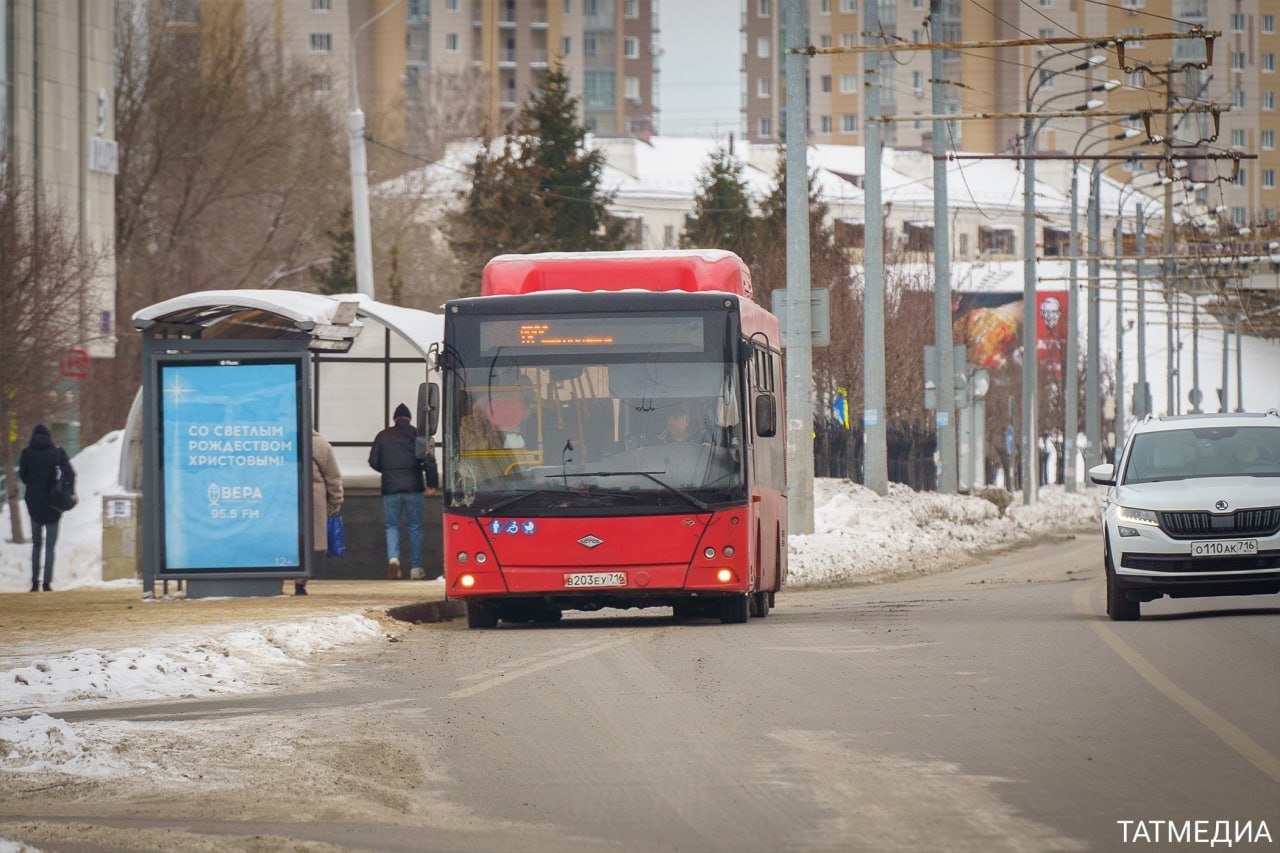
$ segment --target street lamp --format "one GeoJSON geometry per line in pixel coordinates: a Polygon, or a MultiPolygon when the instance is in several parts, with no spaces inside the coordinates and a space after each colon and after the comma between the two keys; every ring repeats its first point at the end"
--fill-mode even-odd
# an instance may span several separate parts
{"type": "Polygon", "coordinates": [[[373,297],[374,291],[367,167],[365,144],[365,118],[360,106],[357,77],[356,46],[359,34],[384,15],[399,6],[402,0],[394,0],[351,32],[350,40],[350,94],[351,110],[348,117],[348,135],[350,159],[350,174],[352,193],[352,216],[357,288],[358,293],[373,297]]]}

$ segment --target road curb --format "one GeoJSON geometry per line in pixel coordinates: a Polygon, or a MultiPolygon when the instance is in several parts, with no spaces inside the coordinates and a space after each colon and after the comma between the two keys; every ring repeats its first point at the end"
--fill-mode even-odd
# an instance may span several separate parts
{"type": "Polygon", "coordinates": [[[391,608],[386,612],[390,617],[397,620],[414,624],[433,623],[452,620],[465,614],[465,606],[463,602],[454,600],[438,600],[434,601],[420,602],[391,608]]]}

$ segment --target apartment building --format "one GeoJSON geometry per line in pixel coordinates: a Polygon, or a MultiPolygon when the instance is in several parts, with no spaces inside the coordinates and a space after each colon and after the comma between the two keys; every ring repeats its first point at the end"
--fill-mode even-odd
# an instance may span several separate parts
{"type": "Polygon", "coordinates": [[[315,62],[317,92],[332,93],[340,108],[346,105],[352,47],[362,107],[374,132],[398,141],[415,133],[415,117],[465,135],[479,132],[502,133],[550,63],[562,56],[573,93],[581,98],[582,119],[595,133],[649,135],[657,131],[658,0],[250,0],[275,5],[286,55],[315,62]]]}
{"type": "MultiPolygon", "coordinates": [[[[1116,110],[1160,108],[1166,104],[1166,80],[1172,75],[1173,103],[1215,102],[1230,105],[1214,141],[1212,118],[1155,119],[1150,132],[1165,135],[1169,129],[1188,150],[1229,147],[1260,156],[1235,174],[1231,167],[1190,161],[1183,173],[1208,186],[1197,190],[1197,200],[1211,208],[1221,206],[1238,225],[1276,218],[1280,113],[1276,113],[1280,6],[1273,0],[1117,0],[1112,4],[1065,0],[944,0],[941,20],[927,27],[930,0],[805,0],[806,42],[822,47],[862,44],[867,2],[878,2],[883,32],[892,41],[973,41],[1094,35],[1126,35],[1126,65],[1147,65],[1151,70],[1125,74],[1115,51],[1083,46],[1034,46],[945,52],[944,61],[948,112],[1020,112],[1030,103],[1036,111],[1072,111],[1095,99],[1116,110]],[[1163,73],[1169,67],[1203,60],[1203,40],[1142,41],[1142,34],[1188,30],[1195,25],[1221,32],[1210,69],[1163,73]]],[[[742,0],[742,107],[745,137],[754,142],[778,142],[785,132],[785,35],[782,25],[782,0],[742,0]]],[[[865,119],[864,56],[834,53],[808,59],[809,139],[818,143],[862,144],[865,119]]],[[[933,113],[928,52],[901,52],[880,59],[882,111],[908,119],[885,125],[885,142],[905,149],[930,145],[932,123],[908,117],[933,113]]],[[[1139,144],[1148,137],[1142,120],[1057,118],[1037,124],[1035,150],[1065,153],[1152,153],[1160,149],[1139,144]],[[1128,127],[1141,135],[1117,141],[1128,127]]],[[[947,147],[976,152],[1012,151],[1021,144],[1021,119],[951,122],[947,147]]],[[[1124,182],[1153,164],[1136,160],[1115,162],[1107,167],[1109,176],[1124,182]]]]}
{"type": "Polygon", "coordinates": [[[81,339],[49,342],[50,347],[72,346],[86,350],[91,358],[110,358],[115,356],[115,178],[119,158],[114,137],[114,5],[66,0],[0,0],[0,154],[5,166],[39,187],[45,208],[55,207],[85,249],[105,256],[81,307],[81,339]]]}

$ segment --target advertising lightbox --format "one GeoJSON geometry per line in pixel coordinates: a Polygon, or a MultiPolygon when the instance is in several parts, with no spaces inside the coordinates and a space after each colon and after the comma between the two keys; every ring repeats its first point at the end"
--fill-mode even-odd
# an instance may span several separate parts
{"type": "Polygon", "coordinates": [[[159,477],[160,577],[193,577],[237,575],[303,575],[306,571],[306,497],[309,486],[309,434],[304,432],[303,361],[290,357],[189,358],[156,361],[157,410],[161,449],[159,477]]]}

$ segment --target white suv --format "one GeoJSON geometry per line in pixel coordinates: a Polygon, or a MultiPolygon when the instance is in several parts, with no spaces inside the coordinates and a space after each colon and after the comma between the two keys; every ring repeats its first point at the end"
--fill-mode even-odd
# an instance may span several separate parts
{"type": "Polygon", "coordinates": [[[1093,467],[1088,474],[1096,484],[1110,486],[1102,508],[1108,616],[1113,620],[1138,620],[1141,603],[1161,598],[1280,593],[1280,415],[1273,409],[1264,414],[1205,414],[1146,419],[1135,427],[1121,454],[1118,467],[1108,464],[1093,467]]]}

